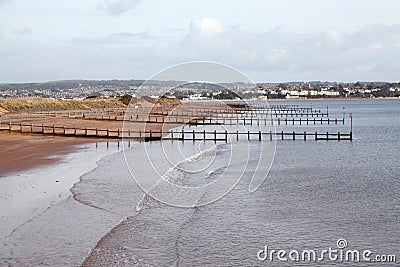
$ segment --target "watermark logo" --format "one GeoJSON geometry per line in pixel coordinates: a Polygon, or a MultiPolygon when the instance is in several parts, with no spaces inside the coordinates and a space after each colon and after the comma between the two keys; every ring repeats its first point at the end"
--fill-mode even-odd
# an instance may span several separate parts
{"type": "Polygon", "coordinates": [[[326,249],[319,250],[311,249],[295,250],[297,249],[287,250],[272,248],[267,245],[262,249],[257,252],[257,257],[259,261],[268,262],[302,262],[307,263],[326,262],[345,263],[343,262],[360,263],[396,263],[396,255],[390,254],[375,254],[372,250],[368,249],[362,250],[349,248],[349,245],[346,239],[341,238],[336,241],[336,247],[329,247],[326,249]]]}
{"type": "MultiPolygon", "coordinates": [[[[241,95],[239,86],[257,87],[248,77],[232,67],[212,62],[190,62],[168,68],[153,76],[140,87],[137,93],[139,97],[151,100],[150,96],[154,100],[152,106],[141,106],[136,102],[131,102],[126,110],[123,129],[124,133],[135,131],[135,120],[144,118],[141,130],[141,135],[145,141],[154,140],[158,136],[167,139],[171,138],[171,130],[175,131],[175,141],[162,141],[160,150],[155,152],[157,145],[152,146],[145,142],[140,143],[141,148],[135,151],[146,151],[138,156],[133,151],[124,151],[125,159],[132,178],[146,194],[159,201],[176,207],[192,207],[201,206],[214,202],[229,193],[239,182],[244,175],[252,177],[248,187],[250,193],[256,191],[266,178],[273,161],[275,153],[275,141],[265,142],[258,142],[257,146],[246,140],[242,140],[239,146],[229,134],[225,135],[225,142],[207,142],[197,141],[196,137],[205,139],[216,130],[223,133],[232,133],[234,128],[214,120],[216,116],[240,116],[232,103],[233,99],[228,101],[213,100],[209,101],[177,101],[174,105],[168,106],[168,102],[172,102],[170,93],[176,90],[196,91],[196,96],[200,97],[210,91],[202,91],[202,87],[211,87],[215,90],[232,98],[240,99],[240,106],[245,108],[251,106],[241,95]],[[187,182],[183,181],[203,174],[209,177],[202,182],[187,182]],[[193,122],[209,119],[212,125],[193,126],[193,122]],[[193,142],[188,141],[180,142],[179,138],[183,140],[189,136],[193,136],[193,142]],[[164,82],[177,82],[169,86],[161,83],[164,82]],[[222,165],[221,160],[226,161],[222,165]]],[[[250,125],[236,124],[233,131],[248,132],[250,125]]],[[[123,141],[130,137],[124,136],[123,141]]],[[[258,126],[252,125],[252,129],[258,126]]],[[[215,140],[219,139],[215,134],[215,140]]],[[[266,101],[262,104],[268,105],[266,101]]]]}

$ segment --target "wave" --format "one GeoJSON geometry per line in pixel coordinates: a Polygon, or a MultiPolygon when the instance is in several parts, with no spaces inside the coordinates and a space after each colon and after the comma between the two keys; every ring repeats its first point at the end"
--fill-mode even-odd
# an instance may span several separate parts
{"type": "MultiPolygon", "coordinates": [[[[184,164],[191,163],[195,162],[204,156],[213,153],[213,152],[218,153],[222,148],[224,144],[215,144],[208,148],[186,158],[182,160],[173,166],[164,173],[160,178],[149,190],[149,192],[145,193],[139,201],[136,206],[136,211],[139,212],[147,205],[150,204],[154,205],[154,199],[150,196],[151,192],[155,191],[157,187],[162,185],[162,182],[177,183],[181,181],[188,180],[191,176],[192,172],[186,170],[180,167],[184,164]]],[[[218,171],[219,168],[213,171],[218,171]]]]}

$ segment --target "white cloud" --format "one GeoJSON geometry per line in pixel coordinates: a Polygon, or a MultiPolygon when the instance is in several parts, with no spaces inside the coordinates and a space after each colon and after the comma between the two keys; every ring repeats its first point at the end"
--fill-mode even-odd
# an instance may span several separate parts
{"type": "Polygon", "coordinates": [[[142,1],[143,0],[116,0],[112,1],[108,0],[103,3],[103,8],[104,8],[112,15],[119,15],[132,9],[136,8],[142,1]]]}
{"type": "Polygon", "coordinates": [[[211,18],[205,17],[203,18],[197,19],[192,21],[190,27],[190,31],[194,34],[199,35],[203,37],[212,37],[218,34],[223,32],[223,28],[221,24],[218,20],[211,18]]]}

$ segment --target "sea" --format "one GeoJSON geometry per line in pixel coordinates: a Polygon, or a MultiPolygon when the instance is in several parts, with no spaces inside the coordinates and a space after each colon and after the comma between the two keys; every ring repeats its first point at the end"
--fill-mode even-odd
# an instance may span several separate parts
{"type": "MultiPolygon", "coordinates": [[[[310,135],[306,141],[299,135],[295,141],[290,135],[271,142],[266,135],[260,143],[257,136],[247,139],[246,134],[238,139],[233,135],[226,141],[182,141],[123,142],[119,151],[103,157],[91,171],[83,174],[70,190],[70,196],[52,205],[4,238],[0,248],[0,266],[240,266],[400,266],[400,260],[400,134],[400,102],[396,100],[383,100],[309,101],[271,102],[270,105],[287,104],[329,111],[329,118],[345,119],[345,123],[280,125],[241,125],[225,126],[219,130],[236,131],[312,132],[353,133],[353,140],[315,140],[310,135]]],[[[216,126],[185,126],[185,130],[212,131],[216,126]]]]}

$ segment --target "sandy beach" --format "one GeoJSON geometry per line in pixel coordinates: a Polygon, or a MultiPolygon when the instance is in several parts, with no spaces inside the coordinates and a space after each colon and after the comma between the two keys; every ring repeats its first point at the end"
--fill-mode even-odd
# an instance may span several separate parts
{"type": "Polygon", "coordinates": [[[0,132],[0,149],[2,152],[0,156],[0,177],[5,176],[8,174],[22,171],[48,164],[55,164],[59,160],[59,156],[73,152],[78,146],[87,143],[94,142],[97,140],[78,138],[45,136],[35,135],[0,132]]]}

